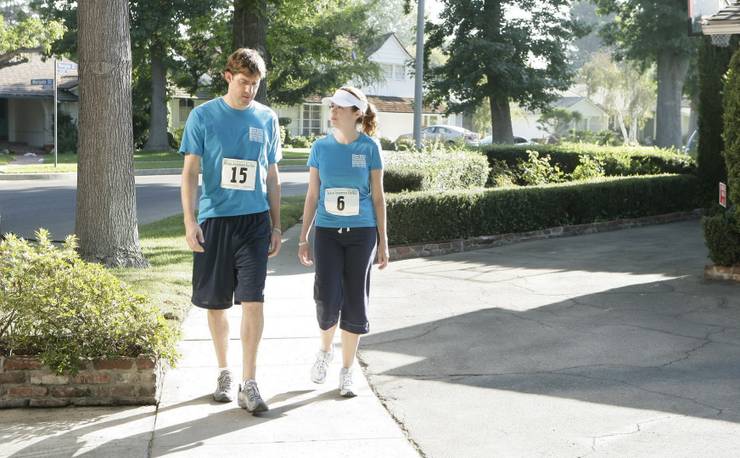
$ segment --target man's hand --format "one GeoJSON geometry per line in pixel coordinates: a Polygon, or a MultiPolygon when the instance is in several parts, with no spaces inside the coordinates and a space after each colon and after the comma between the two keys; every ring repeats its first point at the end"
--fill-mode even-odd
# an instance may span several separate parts
{"type": "Polygon", "coordinates": [[[276,257],[280,250],[282,241],[281,238],[281,233],[276,230],[272,231],[271,239],[270,248],[268,252],[268,258],[276,257]]]}
{"type": "Polygon", "coordinates": [[[185,224],[186,240],[189,247],[193,252],[197,252],[201,253],[205,251],[202,245],[204,242],[204,236],[201,228],[199,224],[194,221],[184,223],[185,224]]]}

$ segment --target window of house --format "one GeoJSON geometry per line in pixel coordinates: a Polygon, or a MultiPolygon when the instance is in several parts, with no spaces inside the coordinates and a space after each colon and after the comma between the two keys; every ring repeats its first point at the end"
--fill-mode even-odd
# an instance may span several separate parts
{"type": "Polygon", "coordinates": [[[180,122],[184,123],[187,119],[190,113],[194,107],[194,99],[179,99],[179,118],[180,122]]]}
{"type": "Polygon", "coordinates": [[[405,67],[402,65],[394,65],[394,78],[397,80],[405,80],[405,67]]]}
{"type": "Polygon", "coordinates": [[[315,104],[304,104],[303,109],[302,124],[301,135],[307,136],[312,134],[317,135],[321,135],[321,105],[315,104]]]}
{"type": "Polygon", "coordinates": [[[392,80],[394,76],[394,72],[393,65],[387,64],[381,64],[381,68],[383,72],[384,78],[387,80],[392,80]]]}
{"type": "Polygon", "coordinates": [[[439,115],[432,115],[426,114],[422,116],[422,127],[426,127],[431,125],[440,124],[439,115]]]}

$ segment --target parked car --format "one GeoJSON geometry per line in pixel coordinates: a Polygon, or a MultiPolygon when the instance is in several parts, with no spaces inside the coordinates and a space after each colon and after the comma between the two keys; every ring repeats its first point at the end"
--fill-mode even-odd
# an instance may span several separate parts
{"type": "MultiPolygon", "coordinates": [[[[533,142],[523,137],[515,136],[514,139],[514,144],[519,145],[524,145],[533,144],[533,142]]],[[[492,142],[492,137],[493,136],[489,135],[480,140],[480,145],[490,145],[492,142]]]]}
{"type": "MultiPolygon", "coordinates": [[[[479,142],[479,138],[478,134],[460,127],[448,125],[432,125],[422,129],[421,134],[423,143],[427,144],[437,142],[445,144],[465,144],[471,146],[478,146],[479,142]]],[[[396,141],[399,144],[403,143],[410,144],[414,143],[413,133],[400,135],[396,141]]]]}

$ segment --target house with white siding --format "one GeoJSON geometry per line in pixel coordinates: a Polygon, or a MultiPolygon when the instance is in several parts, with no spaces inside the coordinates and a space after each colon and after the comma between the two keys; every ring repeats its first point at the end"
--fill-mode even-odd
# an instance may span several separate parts
{"type": "MultiPolygon", "coordinates": [[[[369,54],[369,59],[379,64],[382,70],[382,80],[372,85],[364,87],[351,82],[347,84],[359,87],[378,110],[379,137],[395,140],[398,136],[413,131],[414,91],[414,80],[409,68],[413,58],[405,48],[394,33],[389,33],[380,37],[369,54]]],[[[286,127],[290,136],[324,135],[329,128],[329,107],[321,105],[321,99],[332,94],[317,95],[307,98],[300,104],[290,106],[278,105],[272,107],[281,118],[288,118],[292,121],[286,127]]],[[[171,129],[183,126],[190,110],[211,98],[206,94],[198,94],[192,96],[181,90],[175,90],[169,105],[171,129]]],[[[463,125],[463,115],[445,116],[442,108],[425,107],[422,122],[423,126],[437,124],[463,125]]]]}

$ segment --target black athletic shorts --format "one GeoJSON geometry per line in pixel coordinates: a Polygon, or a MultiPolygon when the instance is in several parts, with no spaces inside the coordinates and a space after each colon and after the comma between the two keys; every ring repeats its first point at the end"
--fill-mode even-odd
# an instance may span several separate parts
{"type": "Polygon", "coordinates": [[[204,235],[204,253],[194,252],[192,304],[207,309],[226,309],[243,302],[264,302],[264,291],[271,231],[269,212],[265,211],[261,213],[227,217],[208,218],[200,225],[204,235]]]}
{"type": "Polygon", "coordinates": [[[317,318],[320,329],[327,330],[339,322],[340,329],[356,334],[365,334],[369,332],[369,324],[367,316],[371,269],[376,255],[377,239],[377,227],[349,228],[332,228],[316,227],[314,245],[315,280],[314,287],[314,298],[317,308],[317,318]]]}

